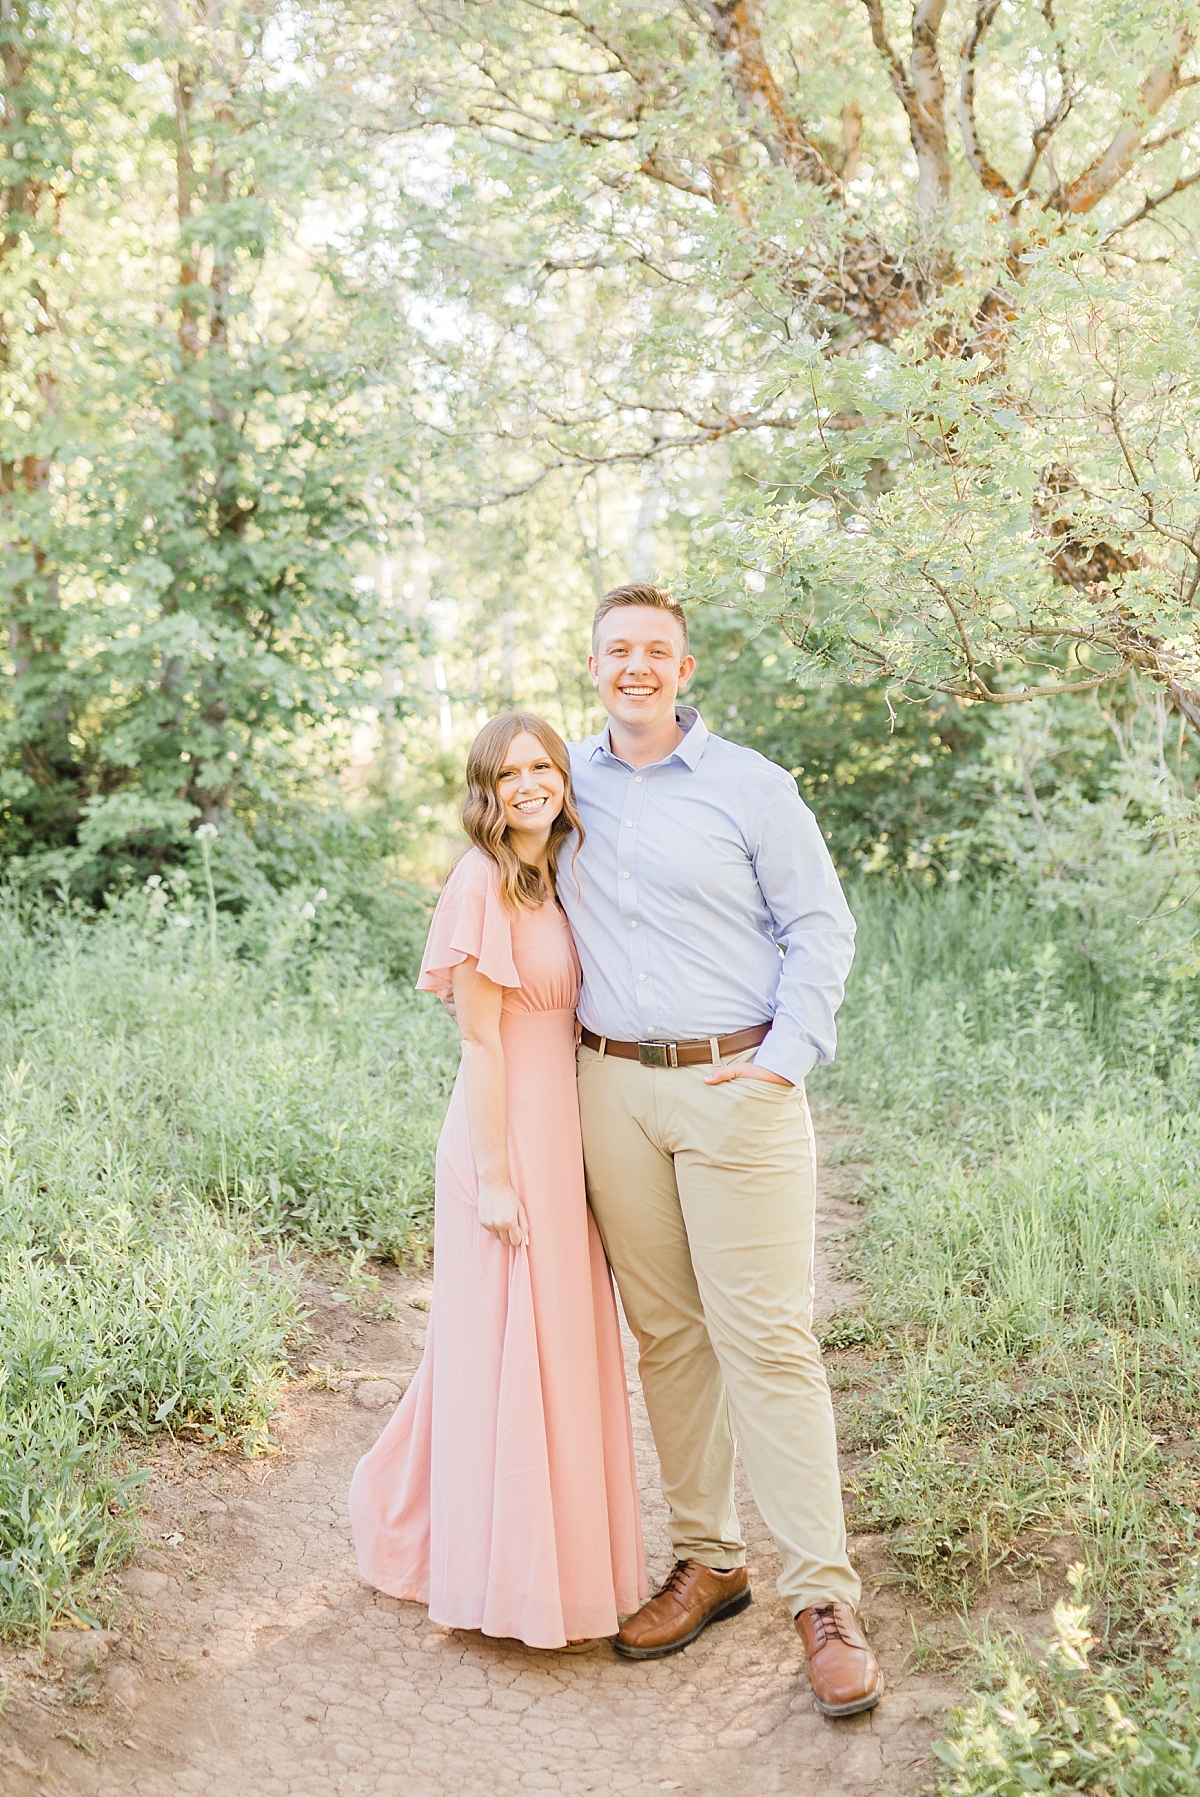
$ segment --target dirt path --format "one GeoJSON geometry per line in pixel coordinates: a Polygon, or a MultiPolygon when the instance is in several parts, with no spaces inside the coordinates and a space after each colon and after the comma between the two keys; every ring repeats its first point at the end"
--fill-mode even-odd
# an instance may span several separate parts
{"type": "MultiPolygon", "coordinates": [[[[875,1715],[832,1725],[815,1711],[791,1621],[775,1591],[776,1555],[747,1490],[740,1492],[757,1601],[742,1617],[710,1629],[689,1651],[660,1662],[627,1664],[602,1645],[583,1655],[556,1655],[433,1626],[420,1607],[381,1597],[357,1579],[344,1508],[349,1477],[420,1357],[429,1281],[387,1278],[397,1321],[362,1321],[315,1286],[314,1342],[307,1359],[354,1369],[331,1391],[294,1386],[281,1416],[282,1452],[257,1464],[174,1446],[159,1456],[137,1564],[123,1576],[132,1611],[119,1636],[55,1635],[56,1659],[40,1670],[35,1655],[8,1656],[9,1701],[0,1720],[0,1793],[67,1792],[83,1797],[486,1797],[498,1792],[687,1793],[693,1797],[905,1793],[929,1782],[927,1751],[952,1688],[945,1679],[911,1669],[914,1633],[901,1598],[870,1575],[882,1567],[878,1542],[853,1543],[866,1585],[864,1615],[888,1677],[888,1693],[875,1715]]],[[[860,1213],[839,1195],[842,1169],[822,1169],[818,1306],[826,1311],[850,1292],[836,1280],[837,1243],[860,1213]]],[[[671,1564],[653,1449],[631,1358],[629,1362],[651,1577],[662,1577],[671,1564]]]]}

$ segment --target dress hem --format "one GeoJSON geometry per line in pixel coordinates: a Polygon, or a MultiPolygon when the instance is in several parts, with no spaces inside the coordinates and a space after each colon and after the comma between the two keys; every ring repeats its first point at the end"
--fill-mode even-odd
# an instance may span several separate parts
{"type": "Polygon", "coordinates": [[[549,1640],[540,1637],[555,1632],[533,1628],[524,1633],[518,1625],[504,1626],[493,1616],[482,1620],[468,1620],[449,1612],[436,1614],[427,1591],[411,1586],[389,1588],[359,1570],[366,1585],[395,1601],[414,1602],[427,1609],[430,1621],[437,1626],[459,1631],[480,1633],[491,1639],[515,1639],[532,1648],[548,1649],[565,1647],[569,1641],[585,1639],[607,1639],[616,1634],[621,1617],[634,1613],[646,1595],[630,1599],[624,1594],[618,1595],[612,1615],[599,1622],[595,1617],[577,1622],[572,1617],[570,1630],[564,1625],[561,1639],[549,1640]]]}

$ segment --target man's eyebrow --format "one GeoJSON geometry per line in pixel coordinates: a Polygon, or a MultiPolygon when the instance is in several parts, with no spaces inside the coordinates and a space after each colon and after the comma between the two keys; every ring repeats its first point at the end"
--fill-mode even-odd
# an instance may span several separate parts
{"type": "MultiPolygon", "coordinates": [[[[600,644],[601,653],[613,652],[622,647],[628,646],[630,640],[625,637],[616,637],[600,644]]],[[[665,647],[669,649],[674,646],[669,638],[651,639],[651,640],[643,646],[651,649],[665,647]]]]}

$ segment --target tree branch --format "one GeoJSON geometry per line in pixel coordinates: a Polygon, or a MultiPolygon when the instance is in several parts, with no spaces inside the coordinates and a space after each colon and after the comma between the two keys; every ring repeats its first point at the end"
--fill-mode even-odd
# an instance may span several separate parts
{"type": "Polygon", "coordinates": [[[714,204],[716,196],[713,184],[706,186],[690,176],[673,162],[663,160],[657,145],[643,158],[639,171],[651,179],[714,204]]]}
{"type": "Polygon", "coordinates": [[[1014,188],[986,157],[979,142],[975,113],[975,84],[977,55],[998,9],[1000,0],[979,0],[972,25],[964,41],[960,59],[959,122],[965,152],[968,162],[985,190],[1012,199],[1015,194],[1014,188]]]}
{"type": "Polygon", "coordinates": [[[769,63],[762,37],[762,0],[700,0],[714,44],[727,68],[733,92],[743,113],[752,114],[758,108],[766,113],[775,129],[760,136],[772,160],[788,169],[795,179],[821,187],[840,199],[843,188],[839,177],[789,107],[769,63]]]}
{"type": "Polygon", "coordinates": [[[1056,683],[1051,686],[1022,688],[1003,692],[988,688],[978,676],[973,687],[966,689],[928,683],[929,690],[961,699],[990,704],[1014,704],[1091,691],[1127,672],[1129,664],[1125,663],[1080,681],[1056,683]]]}
{"type": "Polygon", "coordinates": [[[1075,215],[1088,212],[1113,189],[1132,167],[1142,150],[1142,142],[1149,120],[1157,115],[1183,84],[1180,69],[1196,38],[1191,27],[1179,25],[1167,45],[1169,60],[1154,67],[1142,83],[1137,111],[1126,118],[1117,130],[1106,149],[1059,195],[1053,196],[1050,203],[1055,209],[1075,215]]]}
{"type": "Polygon", "coordinates": [[[1061,93],[1057,105],[1049,111],[1033,135],[1029,157],[1018,183],[1013,210],[1014,215],[1026,198],[1035,171],[1044,154],[1048,153],[1052,137],[1072,111],[1076,90],[1075,78],[1067,62],[1062,36],[1059,32],[1052,0],[1041,0],[1040,10],[1054,40],[1061,93]]]}
{"type": "Polygon", "coordinates": [[[1184,687],[1180,682],[1173,680],[1167,683],[1166,694],[1168,701],[1180,715],[1184,717],[1196,732],[1200,735],[1200,694],[1193,689],[1184,687]]]}
{"type": "Polygon", "coordinates": [[[888,39],[881,0],[864,0],[876,49],[888,66],[892,86],[905,111],[909,124],[910,138],[918,164],[918,215],[926,219],[947,203],[952,189],[945,118],[945,89],[938,42],[947,0],[915,0],[911,30],[912,50],[908,68],[888,39]]]}
{"type": "Polygon", "coordinates": [[[1181,177],[1168,189],[1156,196],[1148,197],[1139,208],[1107,233],[1102,242],[1108,243],[1111,239],[1140,222],[1152,212],[1160,206],[1200,181],[1200,168],[1185,177],[1181,177]]]}

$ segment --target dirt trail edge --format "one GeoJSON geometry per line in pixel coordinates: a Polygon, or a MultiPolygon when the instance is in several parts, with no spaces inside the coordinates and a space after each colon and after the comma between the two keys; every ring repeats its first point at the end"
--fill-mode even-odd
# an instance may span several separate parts
{"type": "MultiPolygon", "coordinates": [[[[863,1616],[886,1671],[888,1693],[874,1715],[831,1724],[816,1712],[791,1621],[775,1590],[776,1555],[746,1487],[740,1493],[756,1600],[744,1615],[708,1630],[690,1650],[660,1662],[627,1664],[605,1646],[561,1656],[432,1625],[421,1607],[381,1597],[358,1579],[344,1502],[352,1467],[377,1433],[420,1358],[430,1280],[396,1275],[382,1282],[397,1319],[366,1321],[317,1281],[308,1363],[330,1361],[329,1390],[302,1381],[288,1390],[279,1420],[280,1453],[255,1463],[172,1444],[159,1453],[137,1561],[122,1577],[130,1608],[121,1629],[101,1635],[58,1631],[44,1667],[35,1654],[6,1655],[9,1699],[0,1718],[0,1793],[71,1792],[73,1797],[486,1797],[509,1791],[642,1794],[676,1790],[690,1797],[906,1793],[930,1782],[929,1747],[955,1687],[920,1666],[909,1609],[882,1577],[881,1543],[851,1543],[865,1583],[863,1616]]],[[[848,1170],[824,1163],[819,1189],[818,1312],[854,1298],[836,1274],[841,1242],[862,1213],[843,1197],[848,1170]]],[[[631,1353],[628,1361],[651,1578],[662,1578],[671,1563],[654,1453],[631,1353]]],[[[835,1118],[817,1117],[824,1149],[836,1138],[835,1118]]]]}

